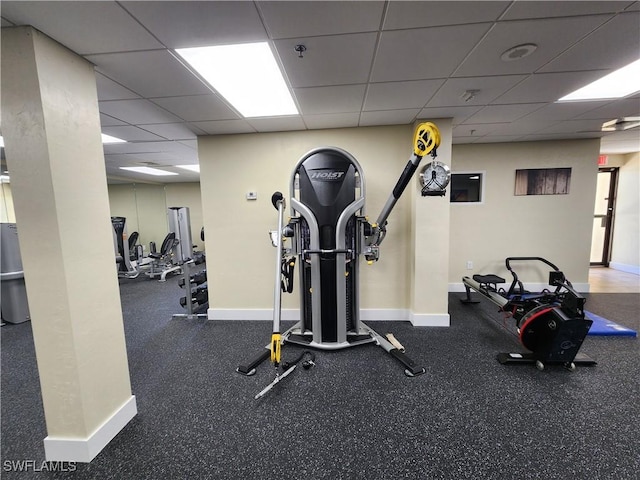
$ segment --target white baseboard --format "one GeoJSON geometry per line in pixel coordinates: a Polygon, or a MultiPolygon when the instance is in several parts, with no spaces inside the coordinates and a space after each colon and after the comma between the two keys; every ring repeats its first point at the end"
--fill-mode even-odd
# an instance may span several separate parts
{"type": "Polygon", "coordinates": [[[611,262],[608,266],[612,269],[621,271],[637,275],[640,275],[640,266],[624,264],[615,262],[611,262]]]}
{"type": "MultiPolygon", "coordinates": [[[[525,289],[535,293],[544,289],[550,289],[549,285],[545,283],[525,283],[525,289]]],[[[448,291],[452,293],[462,293],[466,292],[465,285],[461,282],[459,283],[449,283],[448,291]]],[[[573,287],[577,292],[584,293],[589,293],[589,283],[572,283],[573,287]]],[[[511,283],[510,282],[503,285],[503,289],[508,290],[511,283]]]]}
{"type": "Polygon", "coordinates": [[[90,462],[127,424],[137,413],[136,398],[132,395],[119,409],[87,438],[58,438],[47,436],[44,440],[45,455],[46,461],[90,462]]]}
{"type": "Polygon", "coordinates": [[[360,309],[360,319],[363,321],[410,321],[410,311],[406,309],[360,309]]]}
{"type": "Polygon", "coordinates": [[[450,327],[450,318],[449,314],[415,314],[411,313],[411,322],[413,326],[444,327],[450,327]]]}

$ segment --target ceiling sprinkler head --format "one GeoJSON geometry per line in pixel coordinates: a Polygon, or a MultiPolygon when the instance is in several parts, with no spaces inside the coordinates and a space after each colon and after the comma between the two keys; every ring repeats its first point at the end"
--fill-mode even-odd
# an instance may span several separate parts
{"type": "Polygon", "coordinates": [[[298,57],[301,58],[303,58],[303,54],[307,49],[305,45],[301,44],[297,44],[296,46],[295,44],[294,50],[298,53],[298,57]]]}

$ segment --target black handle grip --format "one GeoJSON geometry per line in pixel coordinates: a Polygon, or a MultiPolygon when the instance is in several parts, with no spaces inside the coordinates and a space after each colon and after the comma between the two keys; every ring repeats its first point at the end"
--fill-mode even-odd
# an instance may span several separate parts
{"type": "Polygon", "coordinates": [[[512,272],[511,264],[510,266],[511,261],[540,261],[551,267],[554,271],[559,271],[558,267],[549,261],[544,258],[540,257],[509,257],[505,259],[506,268],[512,272]]]}
{"type": "Polygon", "coordinates": [[[409,161],[405,167],[396,185],[393,190],[393,196],[395,199],[399,199],[416,170],[419,164],[409,161]]]}
{"type": "Polygon", "coordinates": [[[280,203],[283,199],[284,198],[282,193],[278,191],[276,191],[272,196],[271,200],[273,205],[276,209],[277,211],[278,207],[278,203],[280,203]]]}

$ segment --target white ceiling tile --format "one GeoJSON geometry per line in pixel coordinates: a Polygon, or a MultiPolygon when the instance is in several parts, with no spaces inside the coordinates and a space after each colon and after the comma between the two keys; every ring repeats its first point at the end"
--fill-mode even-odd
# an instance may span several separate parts
{"type": "Polygon", "coordinates": [[[98,71],[119,83],[125,85],[131,90],[143,97],[155,97],[206,94],[212,92],[207,86],[188,70],[167,50],[155,50],[153,51],[144,51],[93,55],[85,56],[88,60],[95,64],[98,71]]]}
{"type": "Polygon", "coordinates": [[[499,133],[503,135],[518,136],[532,134],[548,125],[554,125],[558,122],[552,121],[545,123],[541,123],[538,121],[527,119],[530,117],[526,116],[525,117],[509,123],[501,127],[499,133]]]}
{"type": "Polygon", "coordinates": [[[147,100],[135,100],[120,100],[99,102],[99,107],[101,112],[115,118],[131,124],[178,123],[181,119],[160,108],[147,100]]]}
{"type": "Polygon", "coordinates": [[[141,98],[133,92],[101,74],[96,71],[96,82],[98,94],[98,100],[115,100],[141,98]]]}
{"type": "Polygon", "coordinates": [[[197,151],[179,142],[171,141],[151,141],[149,142],[138,142],[111,144],[104,145],[105,154],[133,154],[137,155],[148,154],[168,155],[172,157],[177,156],[189,158],[197,157],[197,151]]]}
{"type": "Polygon", "coordinates": [[[180,140],[195,139],[197,135],[202,135],[206,133],[197,127],[183,123],[170,123],[166,124],[138,125],[143,129],[153,133],[166,139],[175,140],[180,140]]]}
{"type": "Polygon", "coordinates": [[[601,133],[602,122],[599,120],[569,120],[546,127],[536,131],[536,134],[560,134],[573,133],[596,132],[601,133]]]}
{"type": "Polygon", "coordinates": [[[511,2],[503,1],[421,1],[390,1],[383,27],[384,30],[415,28],[485,22],[497,20],[511,2]]]}
{"type": "Polygon", "coordinates": [[[540,108],[544,105],[543,103],[537,104],[531,104],[492,105],[484,107],[476,113],[465,120],[462,124],[500,123],[505,123],[512,122],[540,108]]]}
{"type": "Polygon", "coordinates": [[[102,132],[106,134],[129,142],[134,141],[159,141],[164,140],[162,137],[146,131],[134,126],[112,126],[110,127],[103,127],[102,132]]]}
{"type": "Polygon", "coordinates": [[[306,2],[284,1],[268,1],[257,3],[270,36],[275,39],[284,38],[306,37],[350,33],[377,31],[381,25],[384,2],[378,1],[320,1],[306,2]]]}
{"type": "Polygon", "coordinates": [[[486,23],[461,26],[437,27],[420,29],[385,31],[381,35],[372,75],[372,82],[398,81],[422,79],[444,78],[448,77],[488,30],[492,24],[486,23]]]}
{"type": "Polygon", "coordinates": [[[161,44],[114,1],[58,1],[52,2],[2,1],[2,16],[18,25],[31,25],[77,53],[86,54],[140,50],[162,48],[161,44]]]}
{"type": "Polygon", "coordinates": [[[508,135],[487,135],[487,136],[476,138],[475,141],[469,143],[479,144],[490,143],[504,143],[518,141],[524,136],[518,135],[514,136],[508,135]]]}
{"type": "Polygon", "coordinates": [[[493,101],[494,104],[524,103],[553,102],[577,89],[582,87],[606,74],[606,71],[590,71],[586,72],[544,73],[531,75],[508,92],[493,101]]]}
{"type": "Polygon", "coordinates": [[[359,112],[362,106],[366,85],[351,85],[319,87],[295,88],[294,92],[300,106],[302,115],[311,115],[331,113],[359,112]]]}
{"type": "Polygon", "coordinates": [[[305,130],[306,128],[301,117],[299,116],[288,116],[286,117],[253,118],[247,119],[248,123],[259,132],[291,131],[292,130],[305,130]]]}
{"type": "Polygon", "coordinates": [[[178,142],[194,150],[195,151],[197,151],[198,146],[198,142],[197,139],[194,139],[190,140],[182,140],[178,142]]]}
{"type": "Polygon", "coordinates": [[[127,123],[102,113],[100,113],[100,122],[102,127],[121,125],[127,125],[127,123]]]}
{"type": "MultiPolygon", "coordinates": [[[[476,142],[480,137],[458,136],[453,136],[452,139],[452,143],[453,145],[457,145],[470,144],[476,142]]],[[[455,170],[451,172],[456,174],[455,170]]]]}
{"type": "Polygon", "coordinates": [[[197,164],[198,162],[197,151],[190,149],[179,153],[168,153],[164,152],[160,153],[149,153],[139,155],[147,161],[148,161],[166,165],[187,164],[197,164]]]}
{"type": "Polygon", "coordinates": [[[627,1],[614,1],[609,0],[605,1],[555,1],[551,4],[547,2],[539,1],[520,1],[512,2],[511,6],[505,13],[502,19],[506,20],[540,18],[558,17],[612,13],[622,11],[633,2],[627,1]]]}
{"type": "Polygon", "coordinates": [[[235,112],[222,100],[216,95],[211,94],[207,95],[199,95],[161,98],[153,98],[151,101],[179,117],[188,122],[239,119],[239,115],[235,112]]]}
{"type": "MultiPolygon", "coordinates": [[[[635,12],[618,15],[582,40],[574,46],[557,57],[548,64],[541,68],[539,72],[571,71],[593,69],[616,69],[626,65],[640,58],[640,12],[635,12]],[[611,55],[611,51],[614,47],[617,55],[611,55]]],[[[605,2],[587,2],[591,3],[607,3],[605,2]]]]}
{"type": "Polygon", "coordinates": [[[359,125],[362,126],[388,125],[401,124],[408,124],[413,122],[420,111],[419,109],[408,109],[406,110],[369,111],[361,113],[359,125]]]}
{"type": "Polygon", "coordinates": [[[310,115],[304,115],[303,119],[308,128],[313,129],[342,128],[357,127],[361,113],[357,112],[355,113],[339,113],[310,115]]]}
{"type": "Polygon", "coordinates": [[[532,73],[543,66],[607,20],[609,16],[594,16],[503,22],[496,24],[489,33],[477,46],[472,53],[460,66],[455,72],[454,76],[481,76],[511,74],[532,73]],[[503,61],[500,56],[511,47],[532,42],[538,46],[537,50],[527,57],[514,61],[503,61]]]}
{"type": "Polygon", "coordinates": [[[133,156],[125,154],[109,154],[105,153],[105,161],[109,164],[117,164],[125,166],[133,161],[135,161],[133,156]]]}
{"type": "Polygon", "coordinates": [[[210,135],[223,134],[250,133],[255,133],[256,129],[251,126],[246,120],[218,120],[220,121],[193,122],[193,125],[210,135]]]}
{"type": "Polygon", "coordinates": [[[626,98],[613,101],[606,104],[590,110],[574,118],[577,119],[596,119],[605,121],[628,116],[640,116],[640,98],[636,97],[631,98],[626,98]]]}
{"type": "Polygon", "coordinates": [[[462,106],[477,105],[487,105],[528,76],[524,75],[508,75],[502,76],[453,78],[448,79],[426,106],[429,107],[462,106]],[[472,99],[466,101],[461,97],[468,90],[476,90],[478,91],[472,99]]]}
{"type": "Polygon", "coordinates": [[[533,141],[537,142],[542,141],[558,141],[565,140],[569,138],[578,139],[599,138],[598,133],[574,133],[569,137],[569,133],[549,133],[547,134],[537,133],[535,134],[522,136],[518,141],[533,141]]]}
{"type": "Polygon", "coordinates": [[[111,154],[105,155],[105,158],[108,163],[112,165],[125,166],[134,166],[146,163],[150,163],[158,166],[169,165],[176,161],[176,156],[168,153],[153,153],[118,154],[111,154]]]}
{"type": "Polygon", "coordinates": [[[169,48],[181,48],[199,46],[266,41],[267,35],[253,2],[243,1],[139,1],[137,2],[122,2],[123,6],[160,40],[169,48]]]}
{"type": "Polygon", "coordinates": [[[439,80],[425,80],[398,82],[378,83],[370,84],[367,92],[363,111],[389,110],[398,110],[424,107],[429,100],[440,86],[445,82],[440,78],[439,80]]]}
{"type": "Polygon", "coordinates": [[[453,129],[453,136],[479,137],[487,135],[500,130],[504,125],[504,123],[487,123],[483,124],[466,124],[455,126],[453,129]]]}
{"type": "MultiPolygon", "coordinates": [[[[569,120],[588,120],[589,128],[621,116],[640,116],[640,95],[618,101],[554,103],[558,98],[637,56],[640,49],[640,1],[565,1],[545,2],[517,1],[389,1],[273,2],[251,1],[83,2],[2,2],[2,25],[31,24],[96,64],[101,126],[132,134],[131,138],[150,139],[156,135],[168,141],[137,140],[124,145],[104,146],[108,156],[119,152],[131,161],[197,162],[197,135],[353,127],[357,125],[411,124],[417,119],[453,118],[455,142],[478,143],[550,138],[588,138],[600,133],[576,131],[577,123],[562,125],[569,120]],[[304,116],[279,119],[225,119],[230,105],[211,102],[213,90],[188,71],[166,48],[269,40],[304,116]],[[530,40],[540,44],[533,56],[508,64],[496,59],[505,49],[530,40]],[[481,90],[474,98],[465,103],[460,97],[465,90],[481,90]],[[521,104],[544,103],[544,107],[528,114],[521,104]],[[421,108],[431,92],[431,80],[441,82],[425,108],[421,108]],[[293,48],[301,42],[308,48],[301,59],[293,48]],[[202,121],[185,122],[183,117],[202,121]],[[148,101],[149,96],[163,106],[148,101]]],[[[122,171],[112,175],[123,179],[122,171]]]]}
{"type": "Polygon", "coordinates": [[[535,122],[544,124],[551,122],[557,122],[572,119],[584,113],[609,103],[609,101],[597,101],[593,102],[572,102],[550,103],[530,114],[525,117],[529,122],[535,122]]]}
{"type": "Polygon", "coordinates": [[[461,106],[459,107],[428,107],[421,110],[418,116],[421,119],[452,118],[453,124],[454,125],[460,124],[467,118],[479,111],[483,107],[479,106],[461,106]]]}
{"type": "Polygon", "coordinates": [[[303,38],[296,40],[276,40],[274,44],[292,87],[305,87],[350,84],[361,84],[367,82],[376,42],[377,33],[362,33],[330,36],[303,38]],[[299,58],[293,47],[299,43],[304,44],[307,50],[304,54],[303,58],[299,58]]]}

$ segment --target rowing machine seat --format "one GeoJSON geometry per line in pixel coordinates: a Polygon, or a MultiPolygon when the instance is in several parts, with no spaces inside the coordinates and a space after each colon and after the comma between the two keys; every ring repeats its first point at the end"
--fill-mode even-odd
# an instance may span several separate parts
{"type": "Polygon", "coordinates": [[[481,284],[500,284],[505,283],[505,279],[493,274],[483,275],[476,274],[472,276],[474,280],[481,284]]]}

